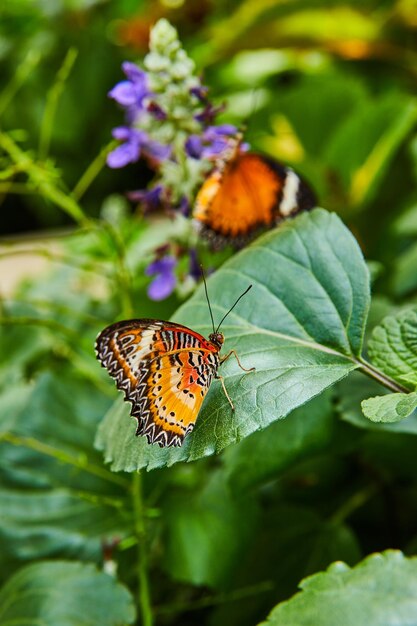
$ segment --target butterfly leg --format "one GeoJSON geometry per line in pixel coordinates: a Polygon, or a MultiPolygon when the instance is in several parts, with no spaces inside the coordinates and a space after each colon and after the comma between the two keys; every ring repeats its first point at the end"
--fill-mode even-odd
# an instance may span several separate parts
{"type": "Polygon", "coordinates": [[[220,359],[220,363],[224,363],[232,354],[234,355],[240,368],[244,371],[246,372],[255,371],[256,368],[254,367],[248,369],[248,368],[243,367],[235,350],[233,348],[230,352],[220,359]]]}
{"type": "Polygon", "coordinates": [[[224,377],[216,373],[215,376],[215,378],[220,380],[223,388],[223,390],[227,398],[232,409],[233,412],[235,409],[234,405],[228,393],[224,383],[224,377]]]}

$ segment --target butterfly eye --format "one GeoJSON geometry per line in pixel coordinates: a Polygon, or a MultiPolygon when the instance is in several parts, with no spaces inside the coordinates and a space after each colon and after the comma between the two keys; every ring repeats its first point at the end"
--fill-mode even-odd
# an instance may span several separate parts
{"type": "Polygon", "coordinates": [[[224,335],[221,333],[213,333],[209,335],[209,337],[210,341],[220,347],[221,346],[223,345],[224,341],[224,335]]]}

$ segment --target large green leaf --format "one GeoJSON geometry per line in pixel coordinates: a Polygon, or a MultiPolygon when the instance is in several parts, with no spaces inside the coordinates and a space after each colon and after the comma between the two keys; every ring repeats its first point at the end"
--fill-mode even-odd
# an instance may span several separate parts
{"type": "MultiPolygon", "coordinates": [[[[254,288],[230,315],[223,328],[226,339],[225,350],[236,349],[245,367],[256,367],[256,371],[245,374],[239,368],[234,358],[230,358],[221,369],[229,393],[235,404],[233,413],[218,381],[213,383],[201,411],[194,431],[179,449],[160,449],[135,436],[135,420],[127,418],[128,408],[119,401],[109,412],[99,428],[96,445],[105,451],[105,459],[112,462],[112,469],[130,471],[144,467],[153,468],[184,460],[192,460],[214,453],[283,417],[315,396],[360,365],[358,361],[369,304],[369,282],[368,271],[356,241],[337,216],[319,209],[299,217],[264,236],[235,256],[211,277],[208,285],[215,319],[219,320],[250,283],[254,288]]],[[[201,287],[188,302],[178,310],[175,319],[206,335],[211,331],[204,291],[201,287]]]]}
{"type": "Polygon", "coordinates": [[[23,626],[76,626],[84,625],[119,626],[133,623],[136,615],[132,597],[129,591],[109,575],[99,571],[93,566],[75,562],[57,561],[27,566],[14,575],[4,586],[0,592],[0,623],[4,626],[16,625],[23,626]]]}
{"type": "Polygon", "coordinates": [[[302,590],[289,600],[278,605],[263,624],[270,626],[333,626],[338,623],[347,626],[409,626],[416,623],[417,607],[417,557],[407,559],[400,551],[387,551],[381,554],[373,554],[352,569],[343,562],[337,562],[331,565],[326,572],[314,575],[304,580],[300,585],[302,590]]]}

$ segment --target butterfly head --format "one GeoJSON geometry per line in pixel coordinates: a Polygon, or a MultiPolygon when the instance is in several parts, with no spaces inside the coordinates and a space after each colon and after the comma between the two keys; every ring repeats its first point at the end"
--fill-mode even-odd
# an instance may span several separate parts
{"type": "Polygon", "coordinates": [[[224,337],[223,333],[219,332],[214,332],[209,335],[209,340],[214,344],[220,349],[222,346],[224,342],[224,337]]]}

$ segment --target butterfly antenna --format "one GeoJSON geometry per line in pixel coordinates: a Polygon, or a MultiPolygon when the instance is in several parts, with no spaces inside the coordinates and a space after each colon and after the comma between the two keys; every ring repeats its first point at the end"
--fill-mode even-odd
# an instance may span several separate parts
{"type": "Polygon", "coordinates": [[[200,265],[201,272],[204,284],[205,292],[209,310],[212,323],[213,331],[214,332],[215,332],[214,321],[212,311],[208,294],[207,286],[204,272],[203,267],[204,266],[200,265]]]}
{"type": "Polygon", "coordinates": [[[215,332],[216,333],[218,332],[220,327],[225,319],[231,312],[236,306],[241,299],[245,296],[252,287],[252,285],[249,285],[247,289],[240,295],[231,308],[227,312],[223,317],[218,326],[215,332]]]}

